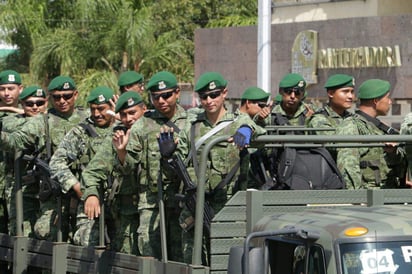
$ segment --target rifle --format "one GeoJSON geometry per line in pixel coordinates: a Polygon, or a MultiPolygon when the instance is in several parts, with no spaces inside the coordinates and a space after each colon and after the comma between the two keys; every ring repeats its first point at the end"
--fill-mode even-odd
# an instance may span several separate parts
{"type": "Polygon", "coordinates": [[[51,178],[50,169],[49,165],[46,160],[39,159],[38,154],[33,156],[27,155],[23,155],[23,159],[32,163],[33,164],[33,168],[27,172],[27,176],[32,176],[40,182],[39,185],[40,190],[39,191],[39,200],[43,202],[47,200],[50,196],[54,195],[56,196],[60,195],[61,191],[61,187],[57,181],[51,178]]]}
{"type": "MultiPolygon", "coordinates": [[[[179,156],[173,154],[172,158],[168,159],[168,164],[174,167],[177,174],[182,181],[184,185],[184,194],[182,198],[185,204],[195,218],[196,206],[196,185],[192,181],[189,175],[183,162],[179,156]]],[[[206,200],[204,206],[203,223],[204,227],[210,235],[210,224],[214,216],[214,212],[212,208],[206,200]]],[[[190,230],[193,225],[193,223],[190,227],[186,228],[186,230],[190,230]]]]}

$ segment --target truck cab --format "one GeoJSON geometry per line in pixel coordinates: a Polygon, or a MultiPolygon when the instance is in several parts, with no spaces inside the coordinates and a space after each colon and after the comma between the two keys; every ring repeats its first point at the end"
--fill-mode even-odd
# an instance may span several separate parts
{"type": "Polygon", "coordinates": [[[334,273],[341,274],[359,274],[384,273],[403,274],[412,273],[412,223],[409,218],[412,214],[412,207],[403,205],[385,205],[372,207],[362,206],[350,206],[327,208],[318,208],[314,207],[298,212],[285,212],[263,217],[254,227],[254,231],[247,236],[244,246],[232,248],[229,257],[228,274],[247,273],[261,274],[265,273],[316,274],[334,273]],[[250,251],[243,254],[243,250],[250,251]]]}

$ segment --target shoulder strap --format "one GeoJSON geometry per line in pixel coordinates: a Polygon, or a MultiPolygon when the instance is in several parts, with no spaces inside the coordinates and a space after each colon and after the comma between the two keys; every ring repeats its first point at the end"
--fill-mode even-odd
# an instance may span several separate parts
{"type": "Polygon", "coordinates": [[[51,142],[50,137],[49,117],[49,114],[47,113],[43,116],[45,120],[46,141],[45,146],[46,146],[46,150],[47,162],[50,161],[52,154],[51,142]]]}
{"type": "Polygon", "coordinates": [[[180,132],[180,128],[173,122],[169,120],[165,123],[165,124],[170,127],[174,129],[174,132],[178,133],[180,132]]]}
{"type": "Polygon", "coordinates": [[[240,160],[238,160],[235,165],[234,165],[230,171],[220,183],[214,188],[213,189],[209,194],[213,194],[212,195],[217,191],[225,187],[231,180],[232,179],[239,168],[240,166],[240,160]]]}
{"type": "Polygon", "coordinates": [[[89,136],[95,138],[99,136],[96,131],[94,127],[88,123],[85,123],[83,122],[78,125],[80,126],[86,131],[89,136]]]}
{"type": "Polygon", "coordinates": [[[283,164],[282,162],[283,168],[283,169],[279,175],[280,178],[279,178],[281,182],[285,182],[285,178],[289,178],[290,177],[293,170],[293,166],[295,161],[296,155],[296,148],[286,147],[283,152],[284,155],[282,156],[283,164]]]}
{"type": "Polygon", "coordinates": [[[210,137],[212,136],[224,128],[228,126],[235,121],[233,120],[227,120],[229,121],[224,121],[220,123],[215,127],[210,130],[200,138],[196,141],[195,146],[196,150],[210,137]]]}
{"type": "Polygon", "coordinates": [[[323,148],[314,148],[310,150],[320,154],[329,164],[332,169],[333,169],[334,173],[336,173],[341,180],[343,181],[343,178],[340,171],[337,167],[335,160],[332,157],[327,149],[323,148]]]}
{"type": "Polygon", "coordinates": [[[373,124],[386,134],[392,135],[396,135],[399,134],[399,131],[381,122],[379,119],[372,117],[369,115],[363,112],[364,111],[357,110],[356,113],[360,115],[373,124]]]}

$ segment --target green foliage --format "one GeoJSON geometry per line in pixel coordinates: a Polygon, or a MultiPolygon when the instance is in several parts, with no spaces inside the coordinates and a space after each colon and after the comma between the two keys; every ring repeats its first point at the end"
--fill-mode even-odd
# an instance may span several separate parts
{"type": "Polygon", "coordinates": [[[0,64],[0,68],[12,68],[22,72],[30,73],[30,79],[44,86],[56,75],[70,75],[76,80],[82,93],[81,98],[85,97],[83,92],[91,90],[94,86],[105,84],[117,89],[116,80],[119,73],[125,70],[137,70],[148,78],[159,70],[167,70],[175,73],[181,82],[192,82],[194,74],[194,32],[196,28],[253,25],[257,20],[257,1],[247,0],[118,0],[8,0],[0,10],[0,39],[18,46],[19,52],[8,58],[6,63],[0,64]]]}

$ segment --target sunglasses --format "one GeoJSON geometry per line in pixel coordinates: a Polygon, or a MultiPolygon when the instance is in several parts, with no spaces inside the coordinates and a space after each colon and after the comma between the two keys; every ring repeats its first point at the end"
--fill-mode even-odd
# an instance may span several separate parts
{"type": "Polygon", "coordinates": [[[289,95],[293,92],[294,92],[296,96],[300,96],[299,95],[304,93],[304,89],[302,88],[286,88],[288,89],[284,89],[283,92],[289,95]]]}
{"type": "Polygon", "coordinates": [[[67,94],[55,95],[54,93],[52,96],[53,100],[58,101],[60,101],[62,97],[65,101],[70,100],[74,95],[74,91],[73,93],[67,94]]]}
{"type": "Polygon", "coordinates": [[[162,99],[166,100],[172,96],[175,91],[174,90],[172,91],[161,93],[156,93],[158,94],[151,93],[151,98],[154,100],[159,100],[160,98],[164,98],[162,99]]]}
{"type": "Polygon", "coordinates": [[[44,100],[40,100],[38,101],[26,101],[25,100],[24,105],[28,107],[33,107],[35,105],[38,107],[42,106],[47,102],[44,100]]]}
{"type": "Polygon", "coordinates": [[[209,96],[212,99],[214,99],[220,96],[222,92],[223,91],[219,90],[217,91],[206,93],[199,93],[199,98],[202,100],[206,100],[209,96]]]}
{"type": "Polygon", "coordinates": [[[256,103],[260,108],[264,108],[267,107],[267,103],[263,102],[256,102],[256,103]]]}

